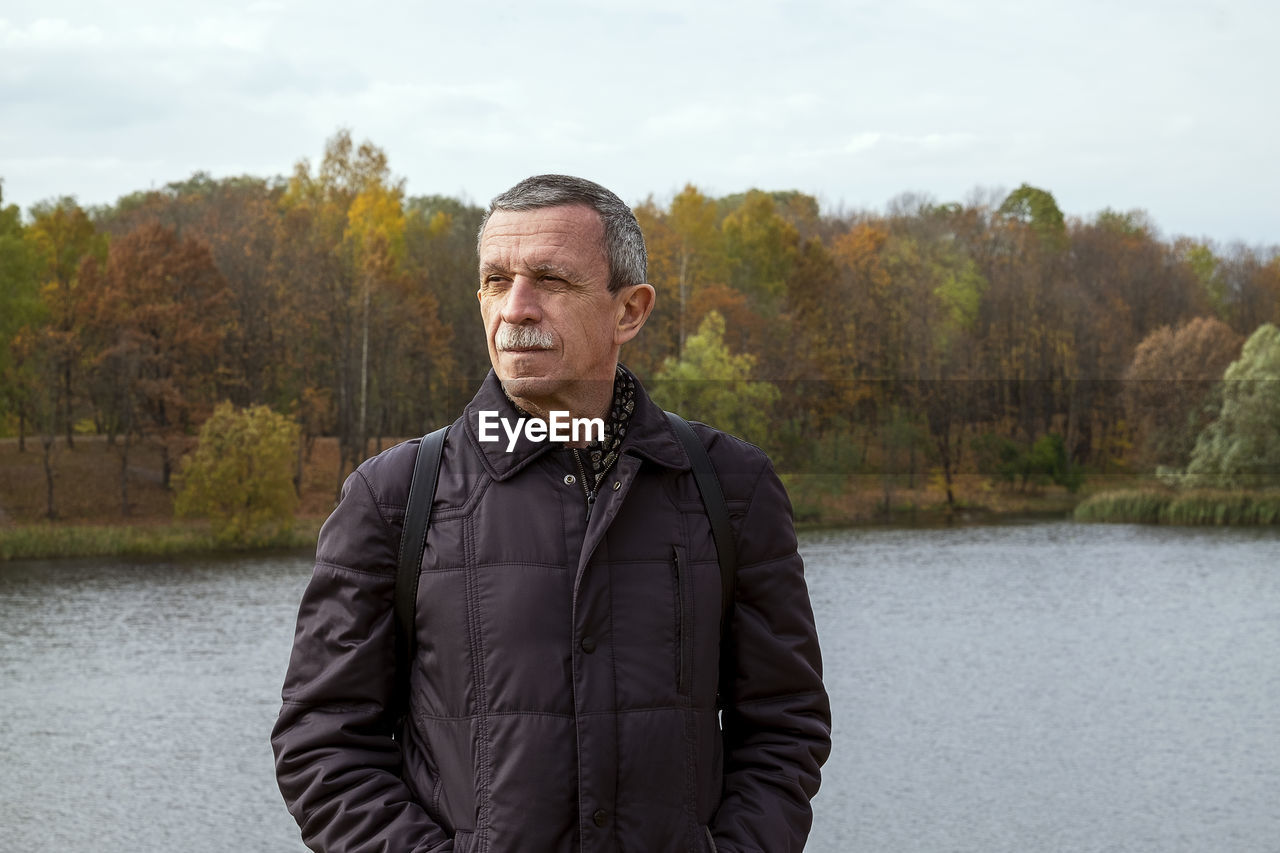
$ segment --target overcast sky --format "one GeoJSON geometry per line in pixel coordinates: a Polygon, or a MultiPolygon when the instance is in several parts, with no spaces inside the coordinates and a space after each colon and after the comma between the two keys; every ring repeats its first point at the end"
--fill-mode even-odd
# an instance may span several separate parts
{"type": "Polygon", "coordinates": [[[6,205],[74,194],[83,205],[104,203],[205,170],[216,176],[287,174],[300,158],[318,160],[326,140],[341,126],[383,148],[411,195],[442,193],[481,203],[529,173],[566,171],[599,180],[633,203],[651,194],[663,202],[689,181],[715,196],[748,188],[797,189],[816,195],[826,209],[878,209],[903,191],[962,201],[977,188],[1012,190],[1024,181],[1052,192],[1066,214],[1089,217],[1104,208],[1145,208],[1163,233],[1269,245],[1280,243],[1280,49],[1280,5],[1271,0],[1075,2],[915,0],[536,2],[431,2],[368,4],[283,0],[224,2],[5,0],[0,6],[0,176],[6,205]]]}

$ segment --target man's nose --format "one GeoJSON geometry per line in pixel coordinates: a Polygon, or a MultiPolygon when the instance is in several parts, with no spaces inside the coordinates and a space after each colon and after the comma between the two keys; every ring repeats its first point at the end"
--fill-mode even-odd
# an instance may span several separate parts
{"type": "Polygon", "coordinates": [[[529,323],[537,323],[542,318],[535,279],[522,275],[516,275],[502,305],[502,320],[509,325],[519,325],[529,323]]]}

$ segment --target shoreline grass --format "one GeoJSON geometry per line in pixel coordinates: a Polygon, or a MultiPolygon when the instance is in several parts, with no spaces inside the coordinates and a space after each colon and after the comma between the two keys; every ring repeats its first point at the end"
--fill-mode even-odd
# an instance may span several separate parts
{"type": "Polygon", "coordinates": [[[1193,490],[1183,491],[1150,487],[1098,492],[1080,503],[1072,515],[1076,521],[1098,523],[1131,523],[1200,526],[1259,526],[1280,525],[1280,490],[1252,491],[1193,490]]]}
{"type": "Polygon", "coordinates": [[[27,559],[47,559],[89,557],[167,557],[272,551],[314,549],[317,535],[322,519],[303,518],[297,520],[291,530],[278,537],[229,546],[216,541],[207,523],[129,524],[102,525],[42,523],[22,524],[0,527],[0,562],[27,559]]]}
{"type": "MultiPolygon", "coordinates": [[[[1132,523],[1173,525],[1252,526],[1280,525],[1280,490],[1252,491],[1181,491],[1145,484],[1099,490],[1080,501],[1068,494],[1008,495],[968,483],[951,508],[935,489],[899,490],[888,513],[884,512],[883,492],[831,483],[799,483],[789,482],[795,503],[797,530],[870,526],[929,527],[956,524],[987,524],[1031,518],[1068,518],[1087,523],[1132,523]]],[[[13,560],[100,557],[134,557],[147,558],[314,550],[322,516],[298,518],[291,530],[279,537],[227,546],[216,541],[206,521],[158,523],[142,519],[132,524],[34,523],[0,525],[0,563],[13,560]]]]}
{"type": "Polygon", "coordinates": [[[887,504],[882,479],[876,476],[784,474],[782,478],[791,498],[798,530],[858,527],[935,527],[959,524],[986,524],[1025,519],[1068,518],[1081,497],[1057,486],[1025,492],[995,486],[984,476],[966,474],[958,476],[954,484],[954,505],[948,504],[945,490],[941,484],[921,477],[915,486],[895,485],[890,491],[887,504]]]}

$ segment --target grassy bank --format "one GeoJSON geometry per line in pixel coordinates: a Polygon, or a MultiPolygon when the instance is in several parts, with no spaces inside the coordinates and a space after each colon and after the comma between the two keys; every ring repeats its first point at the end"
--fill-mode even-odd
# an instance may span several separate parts
{"type": "Polygon", "coordinates": [[[1075,508],[1074,517],[1077,521],[1188,525],[1232,525],[1251,526],[1280,524],[1280,491],[1221,491],[1211,490],[1179,491],[1150,487],[1134,489],[1121,489],[1095,493],[1075,508]]]}
{"type": "MultiPolygon", "coordinates": [[[[949,503],[940,477],[923,473],[913,478],[903,475],[887,481],[879,475],[785,474],[799,527],[806,528],[881,524],[921,526],[989,522],[1026,517],[1074,518],[1078,520],[1183,524],[1280,524],[1280,492],[1172,492],[1135,477],[1092,477],[1080,496],[1055,486],[1018,489],[975,474],[959,474],[953,484],[954,503],[949,503]]],[[[206,523],[173,521],[172,493],[161,483],[161,458],[153,448],[136,448],[128,463],[129,517],[121,514],[120,461],[115,449],[99,437],[84,436],[70,449],[59,443],[54,456],[56,522],[45,521],[47,488],[39,445],[22,452],[13,440],[0,440],[0,559],[107,556],[151,557],[228,551],[215,542],[206,523]]],[[[334,439],[318,439],[304,466],[298,522],[288,536],[251,547],[313,549],[320,523],[333,506],[337,485],[337,447],[334,439]]]]}
{"type": "Polygon", "coordinates": [[[207,524],[198,521],[174,522],[173,493],[163,485],[161,456],[157,448],[145,445],[134,448],[128,458],[127,475],[128,516],[122,510],[121,458],[118,449],[100,436],[77,436],[72,448],[59,438],[52,452],[54,511],[58,519],[47,521],[48,495],[40,443],[29,438],[25,452],[14,439],[0,439],[0,560],[90,556],[159,557],[244,550],[283,548],[313,549],[320,523],[334,505],[338,482],[338,449],[335,439],[319,438],[304,463],[298,518],[291,533],[274,540],[230,549],[215,542],[207,524]]]}
{"type": "Polygon", "coordinates": [[[945,488],[939,478],[918,477],[913,481],[903,476],[888,489],[880,475],[852,476],[793,474],[782,477],[792,501],[798,528],[811,528],[872,525],[927,526],[958,523],[976,523],[1026,517],[1067,518],[1080,497],[1055,486],[1025,490],[993,484],[986,476],[965,474],[957,476],[953,484],[954,504],[948,502],[945,488]]]}
{"type": "Polygon", "coordinates": [[[24,524],[0,527],[0,560],[61,558],[66,557],[161,557],[274,549],[313,549],[321,519],[300,519],[289,533],[271,540],[236,546],[221,545],[215,541],[207,524],[189,523],[120,525],[24,524]]]}

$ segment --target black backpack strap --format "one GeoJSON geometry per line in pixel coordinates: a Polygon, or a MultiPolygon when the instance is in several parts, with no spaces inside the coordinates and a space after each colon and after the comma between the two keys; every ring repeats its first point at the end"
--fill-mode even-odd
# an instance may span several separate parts
{"type": "Polygon", "coordinates": [[[665,412],[691,461],[695,480],[708,516],[717,553],[721,577],[721,629],[722,647],[728,642],[728,630],[733,610],[736,592],[737,551],[726,501],[715,469],[705,448],[688,422],[676,413],[665,412]]]}
{"type": "Polygon", "coordinates": [[[403,523],[395,587],[394,613],[395,617],[396,665],[395,689],[392,720],[396,722],[408,710],[408,690],[410,665],[414,654],[416,597],[419,575],[445,438],[449,428],[445,426],[424,436],[418,446],[403,523]]]}

